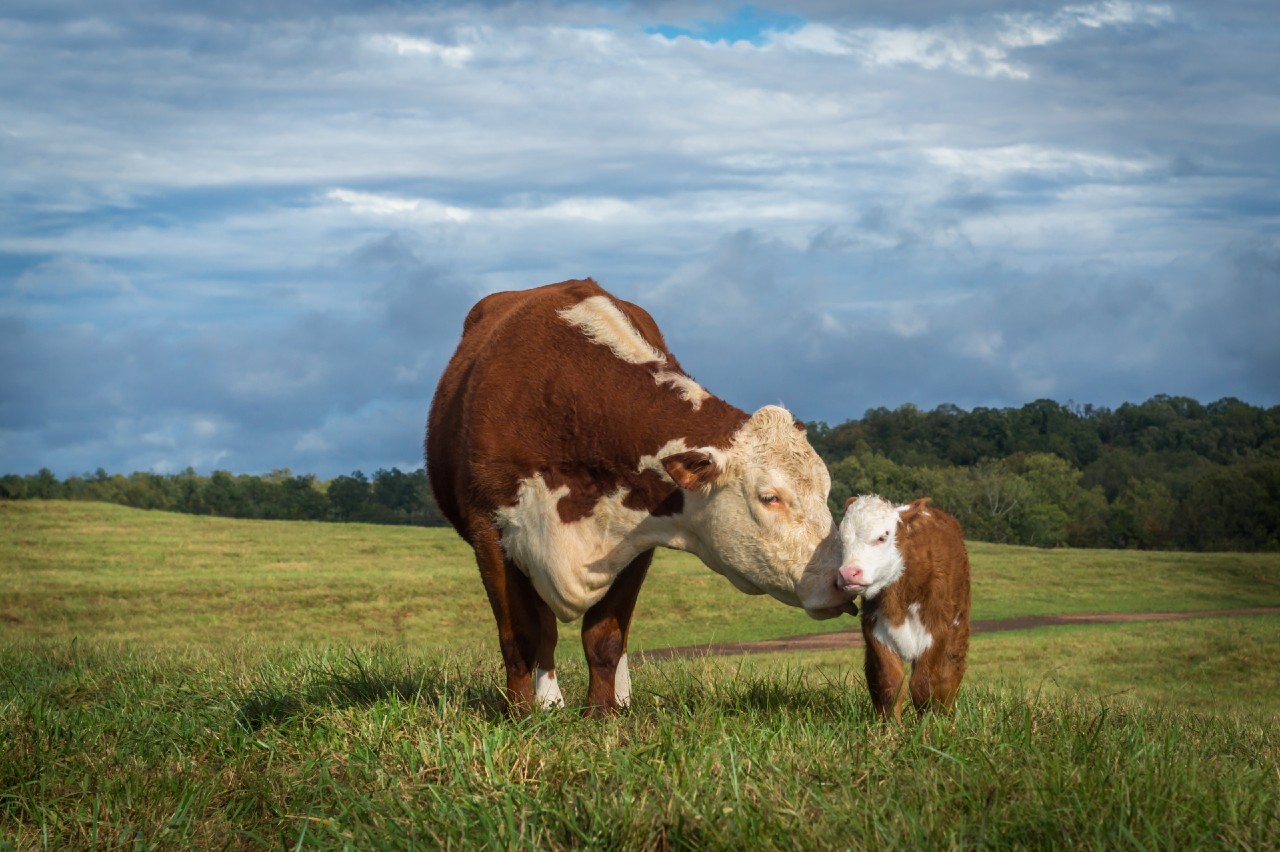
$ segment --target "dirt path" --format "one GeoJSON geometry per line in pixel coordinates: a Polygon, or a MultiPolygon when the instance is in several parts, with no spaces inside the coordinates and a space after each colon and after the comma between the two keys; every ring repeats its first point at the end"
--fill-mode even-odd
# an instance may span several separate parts
{"type": "MultiPolygon", "coordinates": [[[[1280,615],[1280,607],[1253,607],[1253,608],[1173,612],[1122,613],[1085,613],[1019,617],[1007,619],[975,620],[971,622],[972,633],[982,633],[1030,629],[1049,626],[1128,623],[1152,621],[1172,621],[1202,618],[1280,615]]],[[[802,651],[835,650],[861,647],[864,643],[859,629],[854,629],[765,640],[655,649],[639,652],[635,655],[638,660],[659,660],[663,659],[802,651]]]]}

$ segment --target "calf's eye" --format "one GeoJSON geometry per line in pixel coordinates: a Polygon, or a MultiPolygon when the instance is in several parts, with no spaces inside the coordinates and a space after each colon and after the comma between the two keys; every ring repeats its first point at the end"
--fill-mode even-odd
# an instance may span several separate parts
{"type": "Polygon", "coordinates": [[[775,493],[760,493],[759,498],[761,503],[767,505],[773,505],[780,502],[779,496],[775,493]]]}

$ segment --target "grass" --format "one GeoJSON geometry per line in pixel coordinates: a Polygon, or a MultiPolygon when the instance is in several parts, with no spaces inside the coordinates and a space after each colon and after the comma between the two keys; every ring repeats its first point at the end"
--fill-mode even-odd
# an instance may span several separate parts
{"type": "MultiPolygon", "coordinates": [[[[1195,621],[1052,627],[1029,631],[973,635],[964,689],[1025,687],[1039,694],[1078,700],[1104,699],[1109,702],[1176,708],[1205,715],[1232,715],[1252,719],[1280,719],[1280,692],[1277,688],[1277,674],[1280,670],[1280,615],[1233,618],[1208,618],[1195,621]]],[[[768,655],[753,663],[762,672],[786,672],[795,668],[836,681],[843,679],[860,689],[861,648],[844,650],[768,655]]]]}
{"type": "MultiPolygon", "coordinates": [[[[503,717],[491,618],[468,550],[447,531],[209,519],[75,503],[0,503],[0,849],[134,848],[755,848],[994,847],[1277,848],[1280,844],[1280,713],[1273,672],[1280,670],[1278,617],[1064,628],[975,636],[957,713],[883,725],[872,717],[856,650],[729,660],[649,662],[637,667],[633,708],[615,719],[585,722],[573,707],[514,722],[503,717]]],[[[1280,603],[1280,556],[1043,551],[973,544],[975,618],[1074,611],[1203,609],[1280,603]]],[[[645,648],[852,628],[854,621],[816,622],[768,600],[745,597],[690,558],[662,552],[641,597],[633,641],[645,648]]],[[[566,628],[561,679],[572,705],[586,690],[572,625],[566,628]]]]}
{"type": "Polygon", "coordinates": [[[261,656],[252,648],[137,652],[79,644],[4,649],[0,707],[0,831],[17,848],[178,847],[401,848],[405,847],[771,849],[973,846],[1271,848],[1280,834],[1276,773],[1280,735],[1274,723],[1208,723],[1187,713],[978,687],[967,691],[955,715],[882,726],[859,691],[806,674],[756,673],[751,667],[683,661],[649,665],[631,712],[604,722],[584,721],[573,711],[553,711],[512,723],[501,716],[495,667],[468,655],[422,658],[388,646],[261,656]]]}
{"type": "MultiPolygon", "coordinates": [[[[103,504],[58,502],[0,502],[0,636],[218,645],[242,639],[277,645],[381,641],[419,650],[497,647],[492,618],[470,550],[450,530],[289,522],[245,521],[141,511],[103,504]]],[[[972,542],[974,619],[1063,612],[1185,610],[1280,604],[1280,554],[1202,554],[1020,548],[972,542]]],[[[817,622],[766,597],[744,596],[689,555],[660,549],[638,604],[631,641],[639,649],[776,637],[852,627],[849,619],[817,622]]],[[[562,627],[561,654],[581,659],[576,625],[562,627]]]]}
{"type": "MultiPolygon", "coordinates": [[[[497,647],[492,617],[470,549],[450,530],[289,522],[256,522],[139,511],[97,503],[0,503],[0,630],[11,636],[100,638],[114,641],[217,644],[242,638],[279,645],[380,640],[415,648],[497,647]]],[[[810,628],[812,623],[802,612],[741,595],[690,556],[664,551],[644,594],[647,626],[655,642],[710,641],[750,634],[753,623],[775,636],[810,628]]],[[[572,656],[577,646],[576,627],[565,630],[565,650],[572,656]]]]}

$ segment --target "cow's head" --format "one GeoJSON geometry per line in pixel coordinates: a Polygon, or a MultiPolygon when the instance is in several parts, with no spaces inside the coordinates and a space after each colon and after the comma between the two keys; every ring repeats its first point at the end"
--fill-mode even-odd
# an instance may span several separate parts
{"type": "Polygon", "coordinates": [[[829,617],[852,610],[850,595],[838,589],[839,543],[827,500],[831,481],[825,465],[808,442],[802,426],[782,407],[768,406],[754,413],[735,434],[732,444],[724,450],[708,447],[671,454],[661,460],[666,471],[686,492],[684,515],[689,523],[687,547],[745,592],[766,592],[787,603],[803,607],[816,617],[829,617]]]}
{"type": "Polygon", "coordinates": [[[842,553],[842,562],[839,572],[839,585],[847,592],[873,598],[897,579],[906,568],[898,543],[899,526],[922,511],[929,498],[923,498],[905,506],[898,506],[876,495],[862,495],[848,499],[839,529],[842,553]]]}

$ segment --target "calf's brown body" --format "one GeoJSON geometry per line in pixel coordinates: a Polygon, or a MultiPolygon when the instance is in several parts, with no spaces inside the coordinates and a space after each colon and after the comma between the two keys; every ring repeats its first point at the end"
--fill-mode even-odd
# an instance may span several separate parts
{"type": "Polygon", "coordinates": [[[950,710],[965,672],[970,630],[970,566],[960,524],[953,516],[935,507],[926,507],[929,497],[912,502],[900,515],[895,539],[906,567],[898,579],[873,598],[863,600],[861,627],[865,642],[865,673],[873,704],[884,717],[899,718],[907,693],[918,710],[933,708],[950,710]],[[905,660],[887,639],[895,631],[905,631],[916,623],[930,638],[928,646],[913,660],[905,660]],[[912,662],[911,678],[906,677],[905,662],[912,662]]]}

